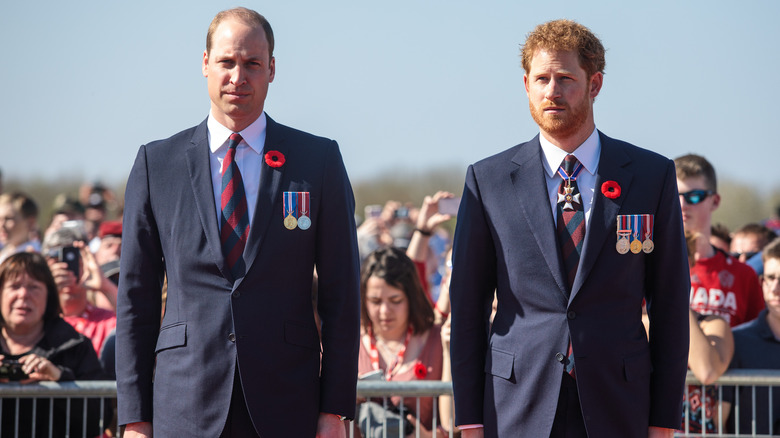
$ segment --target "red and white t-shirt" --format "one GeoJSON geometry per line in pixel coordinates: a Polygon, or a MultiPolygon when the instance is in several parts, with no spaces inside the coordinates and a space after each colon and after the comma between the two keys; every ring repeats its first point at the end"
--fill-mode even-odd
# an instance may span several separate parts
{"type": "Polygon", "coordinates": [[[722,316],[733,327],[756,318],[764,306],[763,293],[755,271],[746,265],[720,251],[716,251],[714,257],[697,260],[691,271],[690,308],[701,314],[722,316]]]}
{"type": "Polygon", "coordinates": [[[103,343],[110,333],[116,327],[116,316],[114,312],[88,304],[85,310],[81,315],[71,316],[64,316],[63,319],[69,323],[78,332],[82,334],[91,340],[97,354],[100,355],[103,343]]]}

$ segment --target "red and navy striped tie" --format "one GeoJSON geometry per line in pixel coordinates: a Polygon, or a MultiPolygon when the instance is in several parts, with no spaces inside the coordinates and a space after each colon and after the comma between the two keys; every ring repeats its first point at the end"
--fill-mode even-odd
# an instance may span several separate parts
{"type": "Polygon", "coordinates": [[[249,220],[247,202],[241,174],[235,161],[236,149],[242,139],[239,134],[234,133],[230,135],[228,149],[222,167],[221,219],[221,242],[223,254],[234,280],[242,277],[245,273],[245,266],[243,258],[243,254],[249,232],[249,220]]]}
{"type": "MultiPolygon", "coordinates": [[[[562,178],[558,193],[557,216],[557,231],[568,282],[567,290],[570,294],[576,276],[585,234],[585,220],[583,204],[576,180],[583,167],[573,155],[569,154],[565,158],[563,163],[558,172],[562,178]]],[[[575,369],[572,345],[570,339],[568,347],[567,359],[565,363],[565,369],[570,375],[575,376],[575,369]]]]}
{"type": "Polygon", "coordinates": [[[578,174],[582,170],[582,166],[574,156],[570,154],[565,157],[563,164],[559,170],[559,174],[566,175],[560,183],[558,194],[557,215],[557,232],[565,269],[568,281],[568,291],[571,293],[579,262],[585,235],[585,218],[583,206],[576,180],[578,174]]]}

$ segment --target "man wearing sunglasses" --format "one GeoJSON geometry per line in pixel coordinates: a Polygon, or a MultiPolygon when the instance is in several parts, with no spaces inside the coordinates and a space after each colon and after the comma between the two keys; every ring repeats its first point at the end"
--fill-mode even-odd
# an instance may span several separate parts
{"type": "Polygon", "coordinates": [[[761,289],[756,274],[752,269],[735,258],[722,251],[718,250],[710,244],[712,214],[719,206],[721,199],[717,191],[717,181],[714,167],[702,156],[690,154],[675,159],[679,196],[685,230],[705,238],[697,239],[697,246],[694,258],[695,263],[691,269],[691,288],[690,304],[692,309],[701,314],[712,314],[720,316],[727,320],[732,327],[754,319],[764,306],[761,289]]]}

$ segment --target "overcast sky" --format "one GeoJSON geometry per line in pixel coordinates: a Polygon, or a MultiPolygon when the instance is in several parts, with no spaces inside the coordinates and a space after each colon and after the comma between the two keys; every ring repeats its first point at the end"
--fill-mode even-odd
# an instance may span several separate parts
{"type": "MultiPolygon", "coordinates": [[[[518,51],[526,35],[536,24],[556,18],[572,18],[593,29],[608,50],[604,85],[595,105],[596,125],[602,132],[671,157],[690,152],[702,153],[713,162],[720,175],[768,188],[780,187],[780,172],[769,167],[777,161],[780,89],[773,76],[780,70],[780,1],[692,1],[598,2],[566,1],[539,3],[520,1],[275,1],[245,3],[268,17],[276,35],[276,77],[266,102],[266,112],[279,122],[338,140],[352,180],[366,180],[379,173],[447,166],[465,166],[535,136],[538,130],[529,115],[518,51]]],[[[168,136],[203,121],[210,105],[200,67],[207,26],[216,12],[237,4],[218,0],[108,2],[92,0],[70,2],[34,1],[4,3],[0,10],[0,37],[5,47],[0,68],[3,103],[0,107],[1,168],[5,176],[54,178],[77,175],[113,184],[125,181],[139,145],[168,136]]]]}

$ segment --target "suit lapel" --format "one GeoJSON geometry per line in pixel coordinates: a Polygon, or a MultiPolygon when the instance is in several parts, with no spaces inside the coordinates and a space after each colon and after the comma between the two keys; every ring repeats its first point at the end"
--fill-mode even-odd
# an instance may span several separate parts
{"type": "MultiPolygon", "coordinates": [[[[266,136],[263,153],[263,160],[258,193],[258,197],[245,251],[244,256],[247,273],[252,266],[261,246],[268,227],[272,220],[276,219],[280,224],[283,218],[281,211],[274,211],[273,207],[280,194],[282,178],[285,170],[289,162],[277,168],[273,168],[265,164],[264,157],[265,153],[272,150],[279,151],[285,156],[287,152],[279,125],[266,115],[267,119],[266,136]]],[[[233,287],[238,286],[239,282],[233,287]]]]}
{"type": "Polygon", "coordinates": [[[201,221],[207,241],[208,246],[214,257],[214,261],[225,278],[232,278],[226,266],[222,251],[218,224],[217,220],[210,166],[208,138],[206,120],[197,127],[187,148],[185,154],[197,211],[201,221]]]}
{"type": "Polygon", "coordinates": [[[548,193],[545,172],[542,163],[541,148],[538,136],[521,146],[512,161],[519,166],[510,174],[521,209],[548,266],[562,294],[566,297],[567,295],[563,272],[561,256],[559,251],[548,193]]]}
{"type": "Polygon", "coordinates": [[[633,175],[625,166],[632,162],[630,158],[616,142],[603,134],[599,131],[601,146],[598,171],[596,177],[594,196],[590,218],[586,227],[586,234],[579,266],[572,290],[571,299],[578,293],[592,268],[610,234],[615,232],[616,218],[623,201],[629,191],[633,175]],[[610,199],[601,194],[601,185],[607,181],[616,181],[621,189],[621,195],[615,199],[610,199]]]}

